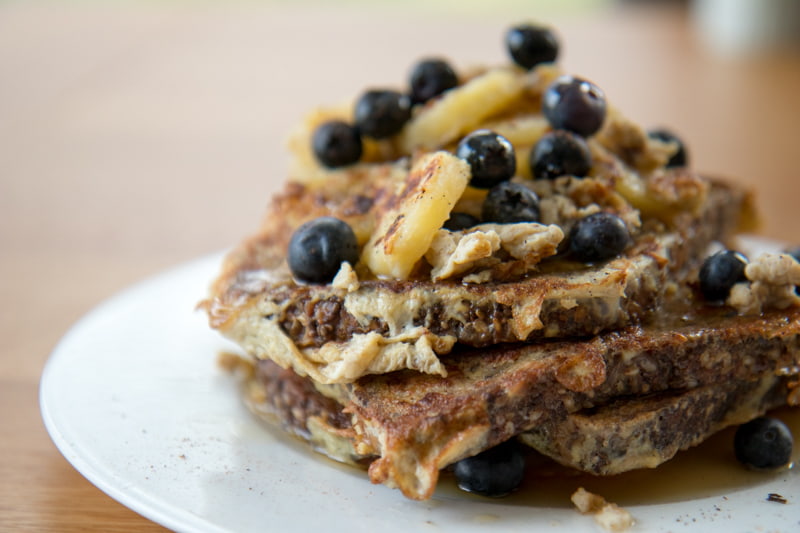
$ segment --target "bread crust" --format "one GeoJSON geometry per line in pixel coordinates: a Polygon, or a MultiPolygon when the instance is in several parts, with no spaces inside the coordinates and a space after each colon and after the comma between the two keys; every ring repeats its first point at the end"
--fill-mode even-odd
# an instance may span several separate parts
{"type": "MultiPolygon", "coordinates": [[[[672,457],[677,450],[698,443],[714,431],[759,415],[767,409],[786,402],[789,382],[797,379],[800,366],[800,309],[766,313],[758,317],[731,316],[723,307],[699,311],[688,324],[678,315],[660,323],[630,327],[581,341],[552,340],[466,351],[446,357],[447,378],[408,371],[364,377],[354,383],[323,388],[266,360],[257,363],[255,376],[267,389],[286,382],[303,387],[305,400],[288,402],[302,413],[310,398],[327,398],[325,416],[344,413],[351,418],[336,428],[339,436],[346,432],[351,463],[373,458],[368,471],[372,481],[398,487],[410,499],[430,498],[441,468],[523,433],[523,441],[567,465],[596,474],[609,474],[646,466],[651,467],[672,457]],[[633,458],[619,455],[620,449],[643,450],[649,445],[662,450],[644,465],[642,452],[633,458]],[[580,453],[574,451],[577,442],[593,438],[612,438],[612,447],[586,445],[580,453]],[[648,437],[634,446],[635,429],[646,429],[648,437]]],[[[282,395],[265,395],[262,402],[273,402],[282,395]]]]}

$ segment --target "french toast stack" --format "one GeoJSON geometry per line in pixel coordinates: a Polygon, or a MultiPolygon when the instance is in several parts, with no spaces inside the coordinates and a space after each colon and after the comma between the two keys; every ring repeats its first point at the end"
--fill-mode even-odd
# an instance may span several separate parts
{"type": "Polygon", "coordinates": [[[746,258],[723,248],[736,246],[735,235],[754,226],[751,194],[731,183],[700,176],[688,166],[681,141],[665,132],[647,132],[624,116],[592,82],[564,74],[555,63],[558,45],[550,29],[526,24],[511,29],[507,37],[511,61],[502,66],[457,72],[441,58],[421,61],[413,71],[408,90],[369,90],[351,104],[312,111],[291,135],[292,169],[286,185],[272,200],[260,230],[229,253],[204,305],[212,326],[244,348],[247,360],[226,362],[244,371],[244,397],[253,411],[340,461],[368,465],[370,480],[399,488],[409,499],[427,499],[433,494],[440,471],[508,441],[523,443],[565,465],[602,476],[657,465],[723,427],[745,422],[780,404],[800,404],[800,305],[794,287],[800,283],[800,264],[788,253],[746,258]]]}

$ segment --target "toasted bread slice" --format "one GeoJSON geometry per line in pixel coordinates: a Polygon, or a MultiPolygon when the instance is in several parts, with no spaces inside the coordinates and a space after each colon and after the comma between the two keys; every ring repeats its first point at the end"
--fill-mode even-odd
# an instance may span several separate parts
{"type": "Polygon", "coordinates": [[[710,435],[729,426],[741,424],[760,416],[768,410],[785,404],[789,393],[788,388],[789,378],[772,372],[750,380],[725,381],[678,391],[670,390],[640,397],[628,397],[613,400],[606,404],[568,415],[564,418],[540,425],[519,435],[519,440],[563,465],[596,475],[611,475],[642,468],[654,468],[673,457],[678,452],[701,443],[710,435]]]}
{"type": "Polygon", "coordinates": [[[751,317],[733,316],[723,307],[688,317],[678,312],[668,321],[646,327],[631,327],[581,341],[548,341],[467,351],[444,358],[447,378],[407,371],[362,378],[349,385],[322,386],[266,360],[258,362],[247,396],[257,412],[266,413],[331,456],[353,463],[375,458],[368,467],[371,481],[397,487],[410,499],[430,498],[442,468],[520,434],[536,448],[570,466],[601,474],[648,466],[669,459],[678,449],[693,445],[718,428],[750,418],[775,405],[787,402],[789,381],[797,382],[800,365],[800,308],[751,317]],[[661,450],[649,462],[642,460],[647,446],[661,450]],[[602,439],[617,439],[611,448],[598,444],[602,439]],[[643,437],[635,437],[637,429],[649,432],[643,437]],[[596,420],[586,413],[595,408],[596,420]],[[620,455],[629,444],[633,449],[620,455]]]}
{"type": "Polygon", "coordinates": [[[643,321],[662,305],[666,293],[695,269],[711,241],[728,239],[736,229],[749,196],[735,187],[712,182],[702,208],[696,213],[683,212],[668,229],[654,222],[658,229],[642,231],[622,256],[600,265],[581,265],[557,259],[540,263],[534,271],[516,279],[466,284],[462,279],[433,281],[429,278],[387,280],[358,276],[348,284],[305,285],[294,282],[285,263],[286,245],[294,225],[321,214],[352,213],[358,196],[336,197],[335,188],[313,193],[295,184],[276,199],[268,230],[232,252],[207,304],[212,325],[257,358],[271,358],[283,366],[322,383],[350,382],[364,374],[388,372],[405,368],[445,375],[439,356],[449,352],[455,344],[480,347],[504,343],[589,335],[643,321]]]}

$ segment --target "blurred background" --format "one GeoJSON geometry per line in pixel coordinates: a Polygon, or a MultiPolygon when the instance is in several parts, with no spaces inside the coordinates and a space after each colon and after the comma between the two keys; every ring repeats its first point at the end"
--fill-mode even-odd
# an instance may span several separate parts
{"type": "Polygon", "coordinates": [[[793,0],[612,0],[290,1],[16,1],[0,1],[0,285],[0,298],[4,303],[0,339],[0,403],[4,424],[0,425],[0,524],[87,530],[87,518],[100,516],[98,531],[120,524],[144,527],[146,523],[109,500],[77,475],[49,442],[38,419],[36,388],[45,358],[70,325],[101,300],[133,282],[184,261],[229,247],[258,226],[269,195],[283,181],[288,163],[283,141],[287,131],[310,107],[353,99],[368,86],[404,86],[410,68],[423,54],[447,56],[457,68],[508,61],[501,39],[509,24],[534,19],[552,24],[560,35],[563,51],[559,62],[568,71],[591,79],[605,90],[611,102],[644,126],[667,126],[685,138],[694,168],[756,187],[764,217],[763,236],[800,245],[798,148],[800,111],[800,2],[793,0]]]}

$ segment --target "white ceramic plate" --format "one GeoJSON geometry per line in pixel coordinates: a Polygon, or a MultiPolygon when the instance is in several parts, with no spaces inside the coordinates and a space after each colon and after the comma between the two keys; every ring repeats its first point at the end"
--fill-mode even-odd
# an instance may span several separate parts
{"type": "MultiPolygon", "coordinates": [[[[257,531],[396,532],[421,531],[440,532],[565,530],[575,532],[599,532],[592,519],[569,508],[528,505],[458,495],[458,491],[441,491],[429,502],[408,501],[397,490],[371,485],[363,473],[335,465],[260,424],[241,406],[234,381],[215,366],[217,352],[233,348],[208,328],[204,313],[193,310],[219,266],[219,255],[189,263],[122,292],[83,318],[64,338],[50,358],[41,381],[40,399],[43,418],[53,440],[65,457],[95,485],[126,506],[171,529],[183,531],[257,531]]],[[[632,531],[800,531],[800,475],[797,468],[755,486],[683,502],[628,507],[637,521],[632,531]],[[786,506],[764,500],[771,491],[790,500],[786,506]]]]}

